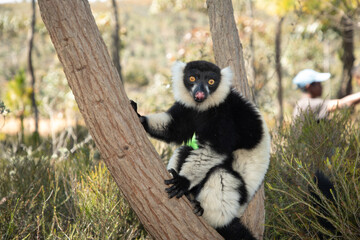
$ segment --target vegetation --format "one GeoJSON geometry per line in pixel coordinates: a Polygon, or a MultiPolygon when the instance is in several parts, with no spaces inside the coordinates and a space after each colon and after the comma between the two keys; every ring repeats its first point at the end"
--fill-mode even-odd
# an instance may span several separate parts
{"type": "Polygon", "coordinates": [[[76,154],[70,154],[65,158],[61,158],[51,155],[50,146],[45,140],[40,148],[33,150],[29,147],[23,146],[16,147],[8,141],[1,145],[2,154],[0,158],[0,232],[3,239],[33,239],[44,238],[77,239],[145,239],[147,234],[122,196],[104,164],[98,160],[98,154],[94,148],[93,144],[89,144],[77,150],[76,154]],[[12,153],[10,146],[17,150],[12,153]]]}
{"type": "MultiPolygon", "coordinates": [[[[265,239],[359,239],[360,219],[360,147],[359,108],[334,113],[329,121],[316,122],[311,115],[293,121],[287,120],[278,130],[276,119],[278,112],[276,96],[278,87],[275,75],[275,28],[280,18],[285,16],[282,25],[282,77],[285,119],[290,115],[300,92],[295,91],[291,83],[292,77],[301,69],[307,68],[332,72],[332,79],[323,85],[326,97],[336,97],[343,78],[343,69],[342,65],[344,52],[339,24],[342,17],[335,8],[351,17],[352,21],[358,25],[356,1],[320,1],[300,1],[305,3],[303,10],[293,1],[269,0],[264,4],[254,1],[254,11],[251,17],[246,1],[233,1],[239,30],[247,63],[253,58],[254,77],[249,79],[258,104],[272,130],[272,152],[270,168],[266,178],[266,226],[265,239]],[[320,169],[334,184],[334,201],[324,198],[319,192],[314,181],[314,173],[320,169]],[[319,224],[319,218],[326,218],[335,229],[333,233],[319,224]],[[311,196],[311,192],[318,193],[320,200],[311,196]],[[350,8],[346,9],[346,2],[351,2],[350,8]]],[[[30,3],[21,3],[14,5],[0,5],[0,143],[0,236],[4,239],[66,238],[71,239],[144,239],[149,237],[124,199],[102,161],[84,125],[43,23],[37,20],[34,44],[34,68],[37,79],[36,88],[41,120],[50,122],[48,129],[40,128],[41,138],[35,142],[26,122],[31,110],[29,83],[26,72],[20,69],[26,69],[26,41],[30,23],[30,3]],[[23,122],[17,130],[21,135],[10,134],[10,124],[18,119],[23,122]],[[59,132],[54,129],[59,118],[65,124],[59,132]]],[[[138,102],[141,113],[155,112],[166,109],[172,102],[172,94],[170,86],[170,67],[173,61],[202,59],[214,61],[204,1],[155,1],[120,1],[119,6],[122,72],[128,96],[138,102]]],[[[110,4],[94,2],[91,7],[106,44],[110,47],[112,28],[110,4]]],[[[169,159],[174,147],[152,140],[164,162],[169,159]]],[[[354,39],[359,37],[358,30],[354,28],[354,39]]],[[[354,55],[359,56],[359,49],[354,48],[354,55]]],[[[353,85],[353,89],[358,91],[360,86],[353,85]]]]}
{"type": "Polygon", "coordinates": [[[360,129],[358,124],[354,124],[349,111],[336,111],[329,120],[317,122],[313,115],[304,115],[303,119],[299,118],[291,124],[273,132],[273,153],[271,159],[270,169],[267,175],[267,226],[266,234],[269,239],[323,239],[338,239],[358,239],[360,235],[360,193],[359,189],[360,183],[360,129]],[[321,194],[314,180],[314,173],[319,170],[324,173],[332,182],[334,186],[330,199],[321,194]],[[334,228],[333,232],[319,223],[319,219],[326,219],[334,228]],[[321,197],[317,199],[311,192],[321,197]]]}

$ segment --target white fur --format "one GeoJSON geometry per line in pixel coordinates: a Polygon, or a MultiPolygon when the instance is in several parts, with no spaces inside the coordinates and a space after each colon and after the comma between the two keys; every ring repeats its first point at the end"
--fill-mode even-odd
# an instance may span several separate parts
{"type": "Polygon", "coordinates": [[[178,165],[179,159],[179,154],[181,150],[185,147],[187,146],[182,146],[178,148],[174,151],[174,152],[170,159],[169,160],[167,167],[167,170],[174,169],[177,173],[179,170],[179,163],[178,165]]]}
{"type": "MultiPolygon", "coordinates": [[[[233,169],[241,175],[243,179],[246,184],[246,188],[248,193],[248,203],[251,200],[263,181],[269,165],[270,159],[270,136],[265,122],[262,118],[263,125],[262,123],[264,133],[260,143],[254,148],[250,150],[242,149],[238,150],[233,153],[234,159],[233,165],[233,169]]],[[[239,218],[243,213],[248,205],[243,205],[239,210],[239,218]]]]}
{"type": "Polygon", "coordinates": [[[162,113],[151,114],[146,116],[148,125],[151,130],[152,128],[152,131],[159,132],[163,132],[172,119],[172,118],[170,115],[170,114],[164,112],[162,113]]]}
{"type": "Polygon", "coordinates": [[[201,202],[201,206],[204,210],[203,217],[211,226],[215,228],[224,226],[228,224],[238,215],[240,195],[238,189],[242,183],[239,180],[239,179],[230,174],[224,169],[218,169],[212,173],[197,197],[197,201],[201,202]]]}
{"type": "Polygon", "coordinates": [[[200,103],[196,102],[193,98],[191,94],[186,88],[183,81],[184,71],[186,64],[178,61],[173,65],[172,70],[172,76],[173,88],[174,96],[175,100],[183,104],[188,107],[196,108],[200,111],[204,111],[212,107],[217,106],[223,102],[226,98],[226,96],[230,93],[232,82],[233,74],[230,67],[225,68],[221,70],[221,79],[220,83],[218,87],[214,93],[210,94],[206,100],[200,103]]]}
{"type": "Polygon", "coordinates": [[[226,157],[225,155],[221,155],[212,150],[211,147],[206,145],[207,146],[202,146],[195,150],[192,150],[191,154],[186,158],[186,160],[182,166],[179,175],[184,176],[190,181],[190,185],[189,189],[190,189],[200,183],[204,179],[206,175],[210,170],[210,169],[219,164],[223,162],[226,157]]]}

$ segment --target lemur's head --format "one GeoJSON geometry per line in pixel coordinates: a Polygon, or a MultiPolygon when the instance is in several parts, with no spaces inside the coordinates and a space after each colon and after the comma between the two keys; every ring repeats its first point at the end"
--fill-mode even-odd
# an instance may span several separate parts
{"type": "Polygon", "coordinates": [[[193,107],[201,110],[205,110],[211,107],[216,106],[223,102],[231,90],[232,78],[232,73],[229,67],[222,69],[212,63],[205,61],[193,61],[188,63],[178,62],[175,63],[172,69],[172,73],[173,87],[175,100],[180,102],[189,107],[193,107]]]}

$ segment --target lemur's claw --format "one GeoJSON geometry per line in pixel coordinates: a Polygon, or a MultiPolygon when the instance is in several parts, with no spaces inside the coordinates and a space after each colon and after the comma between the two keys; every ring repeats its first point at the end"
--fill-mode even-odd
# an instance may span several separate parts
{"type": "Polygon", "coordinates": [[[201,206],[199,202],[195,200],[192,200],[191,202],[193,206],[193,213],[197,215],[198,216],[202,216],[204,211],[204,210],[201,206]]]}
{"type": "Polygon", "coordinates": [[[131,100],[130,99],[130,103],[132,107],[138,116],[141,122],[142,122],[146,121],[141,119],[141,118],[145,118],[141,116],[137,111],[137,103],[135,101],[131,100]]]}

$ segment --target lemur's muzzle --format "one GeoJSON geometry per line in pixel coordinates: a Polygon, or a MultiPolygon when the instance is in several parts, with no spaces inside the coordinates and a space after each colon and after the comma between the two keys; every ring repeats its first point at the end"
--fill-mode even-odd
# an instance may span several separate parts
{"type": "Polygon", "coordinates": [[[194,90],[193,93],[194,100],[199,103],[204,101],[207,98],[208,94],[207,90],[206,89],[202,83],[201,83],[197,85],[194,90]]]}

